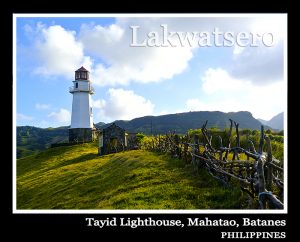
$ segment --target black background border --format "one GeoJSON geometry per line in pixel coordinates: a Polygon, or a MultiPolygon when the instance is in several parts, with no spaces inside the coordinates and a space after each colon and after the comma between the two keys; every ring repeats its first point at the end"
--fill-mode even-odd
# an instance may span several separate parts
{"type": "MultiPolygon", "coordinates": [[[[289,218],[289,214],[231,214],[163,214],[87,214],[13,214],[12,209],[12,177],[7,177],[4,184],[8,184],[7,181],[11,181],[10,186],[5,185],[6,191],[8,195],[5,196],[6,206],[8,209],[5,213],[7,219],[6,223],[8,231],[14,230],[14,233],[10,233],[11,237],[22,235],[32,236],[38,232],[51,237],[58,234],[63,234],[69,236],[75,236],[79,233],[84,235],[91,232],[98,234],[106,232],[133,232],[137,233],[142,232],[170,232],[176,234],[179,232],[194,232],[203,238],[204,237],[214,240],[220,240],[220,231],[234,231],[238,232],[243,231],[286,231],[286,240],[292,238],[289,218]],[[183,223],[189,218],[193,218],[197,217],[201,219],[207,217],[210,219],[234,219],[241,224],[243,218],[260,219],[287,220],[287,225],[283,227],[241,227],[237,228],[225,227],[186,227],[182,228],[174,227],[139,227],[134,229],[127,227],[105,227],[101,229],[98,227],[88,227],[85,218],[92,217],[96,219],[117,218],[121,217],[134,219],[138,217],[142,218],[163,219],[180,219],[183,223]]],[[[220,4],[202,5],[205,3],[197,3],[201,6],[191,2],[179,4],[173,2],[169,3],[149,2],[144,3],[140,1],[105,2],[107,3],[92,1],[76,2],[67,1],[63,3],[55,0],[44,4],[40,1],[29,1],[11,2],[6,9],[6,13],[1,16],[5,18],[5,23],[4,32],[11,38],[7,38],[8,42],[5,46],[11,46],[11,49],[5,48],[8,53],[7,58],[11,57],[11,61],[7,61],[12,74],[13,73],[12,58],[13,58],[12,51],[13,44],[12,40],[12,22],[14,13],[122,13],[270,13],[288,13],[288,8],[283,6],[282,2],[263,5],[260,2],[259,10],[257,4],[250,4],[241,9],[241,2],[235,3],[231,2],[224,5],[220,4]],[[233,8],[232,6],[238,7],[239,9],[233,8]]],[[[12,164],[6,163],[6,170],[8,175],[12,173],[12,164]]],[[[289,211],[291,211],[292,202],[289,198],[289,211]]],[[[13,116],[12,109],[8,109],[7,113],[11,112],[11,117],[13,116]]],[[[8,75],[8,80],[12,80],[12,75],[8,75]]],[[[7,83],[11,89],[12,83],[7,83]]]]}

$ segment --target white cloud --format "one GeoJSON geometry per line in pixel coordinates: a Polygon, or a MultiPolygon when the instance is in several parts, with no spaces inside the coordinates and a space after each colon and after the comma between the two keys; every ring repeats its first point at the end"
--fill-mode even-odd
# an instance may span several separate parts
{"type": "MultiPolygon", "coordinates": [[[[239,55],[240,54],[244,51],[246,47],[242,47],[238,45],[235,45],[234,48],[233,53],[234,55],[239,55]]],[[[233,57],[236,58],[235,56],[233,57]]]]}
{"type": "MultiPolygon", "coordinates": [[[[194,31],[212,33],[216,28],[221,32],[233,32],[235,37],[239,32],[263,33],[270,32],[276,37],[275,45],[271,47],[260,46],[256,47],[239,47],[234,44],[232,59],[228,58],[228,62],[231,62],[232,69],[228,71],[231,75],[239,79],[246,79],[259,84],[272,82],[281,80],[283,73],[283,37],[286,33],[286,17],[282,15],[267,15],[263,16],[237,18],[233,17],[226,17],[214,18],[210,17],[192,18],[116,18],[116,22],[107,26],[91,24],[82,24],[79,33],[66,29],[59,25],[46,26],[39,22],[35,28],[25,24],[24,29],[27,34],[37,36],[36,48],[42,64],[36,69],[36,73],[47,75],[63,75],[73,79],[74,70],[83,65],[91,71],[91,78],[95,85],[106,86],[128,85],[131,81],[142,83],[157,82],[172,78],[186,70],[197,49],[201,49],[196,43],[191,47],[187,45],[183,47],[131,47],[132,37],[132,30],[129,26],[139,26],[138,37],[139,42],[146,38],[149,32],[156,31],[159,35],[158,43],[163,41],[161,24],[166,24],[169,31],[173,31],[185,33],[194,31]]],[[[170,37],[174,41],[176,37],[170,37]]]]}
{"type": "Polygon", "coordinates": [[[54,120],[55,121],[62,123],[66,123],[70,122],[71,118],[71,114],[70,111],[69,111],[65,109],[61,108],[59,112],[52,112],[47,116],[50,118],[54,120]]]}
{"type": "Polygon", "coordinates": [[[34,118],[34,117],[26,115],[21,113],[17,113],[17,120],[20,121],[27,121],[35,119],[34,118]]]}
{"type": "Polygon", "coordinates": [[[256,19],[250,24],[250,28],[252,32],[260,33],[258,34],[262,35],[265,33],[272,33],[274,36],[275,41],[280,41],[278,40],[283,39],[287,31],[287,16],[283,15],[266,15],[260,17],[256,19]]]}
{"type": "Polygon", "coordinates": [[[181,31],[184,33],[195,31],[212,33],[216,28],[221,32],[233,32],[235,38],[239,32],[253,33],[253,35],[267,33],[273,34],[275,46],[267,47],[262,44],[262,39],[258,40],[258,47],[239,47],[234,44],[233,51],[233,57],[227,61],[232,62],[230,74],[239,79],[246,79],[258,84],[267,83],[277,81],[282,79],[283,71],[283,37],[286,33],[285,17],[277,15],[267,16],[253,18],[249,17],[240,18],[238,23],[234,17],[222,18],[118,18],[115,24],[106,27],[90,25],[83,25],[80,32],[80,39],[89,53],[98,56],[105,64],[96,64],[94,69],[93,78],[95,84],[103,86],[115,86],[119,84],[125,85],[132,81],[144,83],[152,82],[156,82],[171,78],[175,75],[183,72],[188,66],[189,61],[193,58],[193,51],[197,49],[197,45],[181,47],[129,47],[132,40],[132,29],[128,26],[141,26],[138,30],[138,40],[140,44],[147,37],[148,32],[155,31],[160,35],[159,43],[162,39],[162,31],[161,24],[166,24],[169,31],[181,31]]]}
{"type": "Polygon", "coordinates": [[[38,110],[43,110],[51,108],[50,107],[50,105],[48,104],[43,104],[37,103],[36,105],[35,103],[35,108],[38,110]]]}
{"type": "Polygon", "coordinates": [[[100,104],[101,108],[100,112],[98,116],[102,120],[111,121],[120,119],[129,120],[134,119],[132,118],[140,117],[153,114],[154,106],[150,101],[139,95],[138,95],[131,90],[118,89],[110,88],[108,91],[108,96],[109,94],[108,100],[97,100],[96,103],[100,104]]]}
{"type": "Polygon", "coordinates": [[[245,85],[250,84],[250,82],[239,80],[231,77],[226,70],[225,70],[221,68],[212,69],[214,68],[209,68],[205,73],[203,77],[202,78],[202,87],[205,92],[209,94],[212,94],[220,91],[227,92],[238,90],[241,90],[245,85]]]}
{"type": "Polygon", "coordinates": [[[186,107],[188,111],[206,111],[207,107],[205,103],[200,101],[199,99],[193,98],[192,99],[188,99],[186,102],[186,107]]]}
{"type": "Polygon", "coordinates": [[[204,93],[203,98],[191,98],[186,101],[186,107],[187,111],[221,111],[226,112],[249,111],[257,118],[261,118],[268,120],[285,109],[286,103],[286,91],[285,84],[283,81],[271,83],[263,86],[258,86],[248,81],[241,80],[234,78],[225,70],[219,68],[215,69],[209,68],[204,74],[202,86],[204,93]]]}
{"type": "Polygon", "coordinates": [[[36,73],[48,76],[49,75],[63,75],[69,78],[73,78],[74,71],[82,65],[85,65],[86,69],[90,69],[92,64],[90,57],[84,55],[83,46],[80,42],[76,41],[76,32],[67,30],[62,27],[58,25],[54,25],[49,27],[41,26],[36,27],[39,29],[37,38],[36,47],[42,65],[39,66],[35,71],[36,73]]]}
{"type": "Polygon", "coordinates": [[[271,82],[279,81],[283,79],[284,55],[284,45],[283,40],[279,40],[274,46],[268,47],[262,45],[257,47],[234,47],[234,54],[230,71],[231,75],[239,79],[247,78],[257,85],[263,85],[267,84],[271,82]]]}
{"type": "Polygon", "coordinates": [[[106,101],[101,99],[97,99],[99,100],[93,100],[92,103],[93,108],[100,109],[104,108],[106,104],[106,101]]]}
{"type": "Polygon", "coordinates": [[[193,57],[192,48],[187,46],[185,47],[168,47],[164,48],[148,47],[131,47],[132,32],[129,26],[136,24],[140,24],[143,30],[140,32],[160,31],[160,24],[154,19],[149,18],[146,22],[145,19],[129,18],[107,27],[88,25],[83,25],[80,32],[80,39],[84,45],[85,50],[89,53],[96,56],[102,60],[105,64],[96,64],[92,74],[92,80],[96,85],[105,86],[127,85],[132,81],[143,83],[156,82],[171,78],[175,75],[181,73],[187,68],[189,60],[193,57]]]}

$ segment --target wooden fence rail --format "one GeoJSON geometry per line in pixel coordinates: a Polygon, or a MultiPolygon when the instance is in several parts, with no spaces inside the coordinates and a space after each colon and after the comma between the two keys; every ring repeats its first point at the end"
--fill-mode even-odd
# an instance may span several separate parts
{"type": "Polygon", "coordinates": [[[272,150],[270,138],[264,132],[264,128],[262,125],[258,150],[257,152],[252,141],[248,139],[249,148],[244,148],[240,147],[239,124],[230,119],[231,124],[228,134],[229,137],[227,147],[223,147],[223,139],[218,135],[220,147],[213,147],[212,142],[212,137],[206,128],[207,122],[202,126],[201,131],[204,138],[204,142],[200,144],[199,135],[188,136],[190,135],[180,136],[174,132],[161,136],[155,136],[150,144],[145,144],[145,148],[149,150],[168,153],[174,157],[185,160],[187,163],[191,163],[197,172],[200,169],[206,169],[209,174],[224,184],[231,185],[231,179],[238,181],[242,191],[248,194],[251,202],[250,208],[271,209],[283,209],[283,203],[284,185],[283,181],[284,169],[280,166],[280,162],[276,158],[272,156],[272,150]],[[231,144],[230,139],[234,124],[236,131],[236,136],[235,145],[231,144]],[[242,154],[247,157],[247,161],[240,158],[242,154]],[[264,143],[266,141],[266,152],[263,151],[264,143]],[[232,154],[231,159],[228,158],[232,154]]]}

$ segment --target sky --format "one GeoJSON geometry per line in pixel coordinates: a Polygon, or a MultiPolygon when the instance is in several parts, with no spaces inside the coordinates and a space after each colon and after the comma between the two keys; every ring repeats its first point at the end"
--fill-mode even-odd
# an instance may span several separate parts
{"type": "Polygon", "coordinates": [[[287,100],[287,77],[285,65],[287,33],[287,16],[283,14],[269,15],[237,15],[225,16],[207,15],[166,17],[161,15],[142,15],[136,16],[120,15],[79,16],[75,17],[22,15],[16,16],[15,39],[15,71],[14,82],[16,89],[16,124],[40,127],[57,127],[71,124],[72,96],[69,89],[73,84],[75,70],[83,66],[90,71],[91,81],[96,93],[92,96],[93,101],[94,123],[103,122],[107,123],[116,120],[130,120],[137,117],[194,111],[220,111],[225,112],[248,111],[256,118],[267,120],[286,110],[287,100]]]}

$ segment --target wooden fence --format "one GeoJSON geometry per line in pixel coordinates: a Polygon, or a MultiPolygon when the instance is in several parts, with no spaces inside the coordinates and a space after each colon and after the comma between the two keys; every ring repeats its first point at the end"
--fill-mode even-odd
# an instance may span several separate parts
{"type": "Polygon", "coordinates": [[[168,153],[174,157],[185,160],[187,163],[191,163],[196,170],[201,169],[205,169],[215,178],[226,185],[231,185],[234,179],[238,182],[242,191],[248,194],[251,202],[250,208],[271,209],[283,209],[284,184],[283,181],[284,171],[280,161],[273,157],[270,138],[264,134],[264,128],[262,125],[258,150],[257,152],[252,141],[248,139],[249,148],[244,148],[240,147],[239,124],[230,119],[231,124],[228,135],[229,137],[227,147],[223,146],[222,138],[218,136],[220,146],[216,148],[212,146],[212,137],[206,128],[207,122],[202,126],[201,131],[205,141],[200,143],[199,135],[188,136],[190,135],[180,136],[174,132],[161,136],[155,136],[150,143],[145,144],[145,148],[149,150],[168,153]],[[233,123],[236,130],[236,138],[235,144],[231,144],[230,138],[232,135],[233,123]],[[263,151],[264,143],[266,141],[266,152],[263,151]],[[243,161],[240,157],[242,153],[245,158],[243,161]]]}

